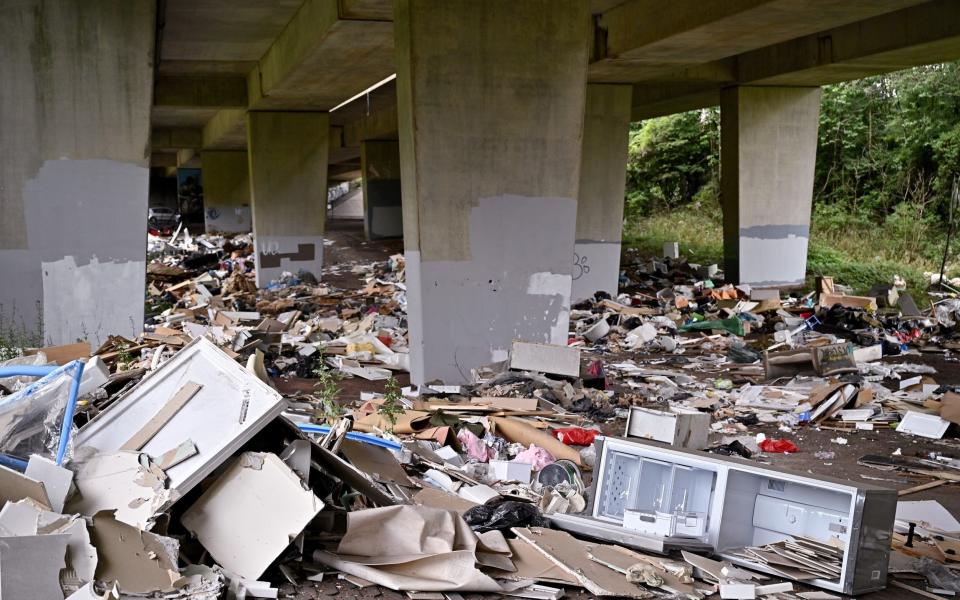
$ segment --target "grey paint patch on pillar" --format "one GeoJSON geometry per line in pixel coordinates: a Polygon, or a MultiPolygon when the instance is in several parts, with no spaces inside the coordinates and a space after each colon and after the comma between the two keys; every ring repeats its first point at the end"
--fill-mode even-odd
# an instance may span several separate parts
{"type": "Polygon", "coordinates": [[[284,271],[296,275],[302,270],[318,276],[322,268],[323,246],[324,237],[320,236],[280,236],[260,235],[255,237],[254,243],[256,271],[259,285],[264,288],[270,281],[278,279],[284,271]]]}
{"type": "Polygon", "coordinates": [[[800,284],[805,280],[819,116],[820,88],[738,87],[723,90],[721,109],[721,187],[723,195],[725,275],[727,280],[754,285],[785,286],[800,284]]]}
{"type": "Polygon", "coordinates": [[[3,3],[0,31],[0,82],[0,225],[0,334],[14,343],[68,343],[82,337],[97,345],[110,332],[132,337],[142,329],[144,292],[150,115],[153,67],[155,1],[151,0],[22,0],[3,3]]]}
{"type": "Polygon", "coordinates": [[[576,212],[576,201],[566,198],[533,198],[506,196],[481,199],[469,215],[470,259],[453,261],[422,260],[419,251],[407,250],[408,319],[410,323],[411,379],[417,383],[439,379],[448,382],[469,381],[471,368],[506,359],[513,340],[560,344],[566,344],[569,321],[571,267],[568,259],[576,212]]]}
{"type": "Polygon", "coordinates": [[[619,278],[620,246],[622,232],[631,107],[632,85],[591,84],[587,86],[578,199],[576,242],[573,271],[572,301],[576,302],[592,297],[598,289],[616,296],[619,278]]]}
{"type": "Polygon", "coordinates": [[[144,207],[149,185],[149,170],[144,167],[111,160],[53,160],[45,162],[35,178],[27,182],[23,192],[30,250],[40,262],[45,343],[63,344],[85,339],[97,346],[110,335],[136,336],[142,329],[144,314],[145,264],[144,207]],[[130,199],[143,199],[139,204],[130,199]]]}
{"type": "Polygon", "coordinates": [[[300,271],[307,271],[319,278],[322,265],[324,224],[327,199],[327,177],[329,142],[329,114],[321,112],[252,112],[248,113],[248,149],[257,285],[263,288],[287,270],[295,275],[300,271]]]}
{"type": "Polygon", "coordinates": [[[589,240],[577,240],[575,244],[575,251],[572,275],[572,294],[571,298],[573,303],[592,297],[596,291],[604,291],[614,297],[617,295],[620,267],[621,242],[601,242],[589,240]]]}

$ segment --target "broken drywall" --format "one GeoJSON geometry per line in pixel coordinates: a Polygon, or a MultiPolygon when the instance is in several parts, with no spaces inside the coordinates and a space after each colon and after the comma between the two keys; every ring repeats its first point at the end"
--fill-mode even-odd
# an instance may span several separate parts
{"type": "Polygon", "coordinates": [[[468,380],[471,368],[488,364],[516,339],[564,345],[569,321],[571,262],[576,214],[576,200],[565,198],[536,198],[505,195],[481,200],[470,212],[470,259],[462,261],[422,260],[419,251],[406,250],[408,301],[411,343],[411,378],[416,384],[436,378],[453,383],[468,380]]]}
{"type": "Polygon", "coordinates": [[[216,481],[183,515],[182,524],[194,534],[221,566],[248,579],[256,580],[325,505],[309,489],[305,489],[299,476],[274,454],[249,452],[243,454],[231,464],[216,481]]]}

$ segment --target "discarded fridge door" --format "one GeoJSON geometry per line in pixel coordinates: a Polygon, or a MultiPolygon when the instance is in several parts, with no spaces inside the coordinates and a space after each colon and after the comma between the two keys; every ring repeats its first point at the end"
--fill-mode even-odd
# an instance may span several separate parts
{"type": "Polygon", "coordinates": [[[884,588],[897,498],[896,491],[862,483],[810,476],[756,464],[742,459],[667,447],[643,441],[597,437],[598,466],[586,509],[581,515],[548,515],[554,525],[563,529],[643,549],[666,553],[670,548],[707,549],[734,564],[846,594],[859,594],[884,588]]]}

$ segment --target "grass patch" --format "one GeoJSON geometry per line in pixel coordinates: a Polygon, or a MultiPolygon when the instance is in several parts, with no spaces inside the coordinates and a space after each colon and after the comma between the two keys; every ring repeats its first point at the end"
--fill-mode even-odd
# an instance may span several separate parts
{"type": "MultiPolygon", "coordinates": [[[[820,275],[834,276],[835,282],[853,287],[856,293],[864,293],[877,283],[891,283],[895,275],[903,277],[915,298],[922,298],[929,281],[923,272],[939,272],[938,248],[942,253],[942,236],[936,235],[927,222],[912,222],[902,214],[893,215],[882,223],[872,223],[834,213],[814,213],[807,262],[808,285],[812,287],[813,277],[820,275]]],[[[691,262],[706,264],[723,264],[722,220],[720,210],[714,203],[701,203],[669,211],[665,211],[627,223],[624,229],[624,249],[633,248],[643,256],[661,256],[663,243],[679,241],[681,255],[691,262]]],[[[948,265],[947,275],[955,275],[960,269],[955,257],[948,265]]]]}

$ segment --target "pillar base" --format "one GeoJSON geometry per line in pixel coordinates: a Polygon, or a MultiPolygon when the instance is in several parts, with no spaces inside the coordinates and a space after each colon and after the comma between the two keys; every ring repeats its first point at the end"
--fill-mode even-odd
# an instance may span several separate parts
{"type": "Polygon", "coordinates": [[[596,291],[603,291],[616,298],[618,290],[621,243],[586,240],[576,240],[575,247],[572,292],[571,301],[576,303],[593,297],[596,291]]]}

